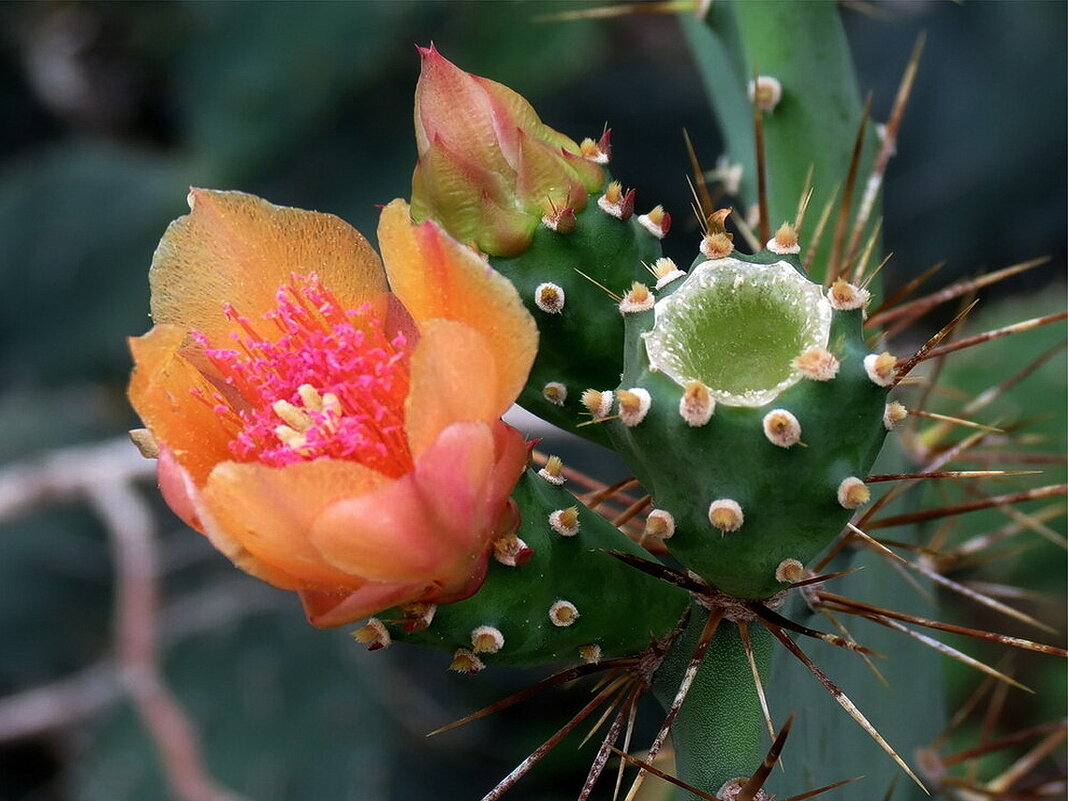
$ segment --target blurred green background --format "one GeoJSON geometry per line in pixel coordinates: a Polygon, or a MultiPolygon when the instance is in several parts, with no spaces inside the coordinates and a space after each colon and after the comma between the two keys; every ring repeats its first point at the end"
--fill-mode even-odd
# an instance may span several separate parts
{"type": "MultiPolygon", "coordinates": [[[[673,19],[657,15],[565,23],[538,19],[577,3],[495,2],[0,3],[0,268],[0,467],[65,445],[111,438],[137,424],[123,398],[129,361],[123,338],[148,329],[146,269],[165,223],[184,212],[188,185],[247,190],[278,203],[335,212],[373,237],[377,205],[407,194],[415,157],[410,102],[419,67],[414,45],[430,42],[467,70],[502,81],[529,97],[546,122],[578,139],[613,127],[613,173],[639,190],[640,206],[663,202],[677,221],[667,250],[688,263],[696,236],[685,179],[688,170],[681,130],[688,129],[708,169],[720,151],[713,119],[673,19]]],[[[222,782],[259,801],[477,798],[550,732],[579,696],[567,694],[427,742],[423,733],[500,696],[530,677],[489,671],[472,681],[444,673],[444,656],[397,648],[367,655],[341,631],[322,633],[308,628],[294,599],[246,580],[160,508],[165,531],[167,675],[197,721],[211,770],[222,782]]],[[[1066,201],[1065,3],[867,3],[875,15],[844,10],[862,86],[873,91],[875,118],[884,118],[918,30],[928,31],[927,51],[886,186],[886,249],[896,254],[885,274],[891,286],[946,258],[942,280],[1050,254],[1050,266],[1014,280],[989,297],[1017,295],[1010,320],[1063,307],[1066,201]]],[[[111,563],[103,530],[85,508],[58,505],[0,525],[0,698],[66,677],[110,656],[111,563]]],[[[130,708],[117,702],[67,728],[0,744],[0,801],[161,801],[168,798],[152,751],[130,708]]],[[[510,797],[543,800],[574,798],[589,757],[566,744],[551,766],[534,772],[510,797]]],[[[999,576],[1056,590],[1064,572],[1063,552],[1039,546],[1018,569],[999,576]]],[[[1063,438],[1064,360],[1058,357],[1028,391],[1055,417],[1049,432],[1063,438]]],[[[1005,362],[1022,366],[1042,345],[1037,338],[998,351],[1005,362]]],[[[1052,699],[1063,709],[1063,673],[1051,673],[1052,699]]],[[[958,375],[965,382],[990,365],[984,359],[958,375]]],[[[1060,325],[1040,342],[1064,338],[1060,325]]]]}

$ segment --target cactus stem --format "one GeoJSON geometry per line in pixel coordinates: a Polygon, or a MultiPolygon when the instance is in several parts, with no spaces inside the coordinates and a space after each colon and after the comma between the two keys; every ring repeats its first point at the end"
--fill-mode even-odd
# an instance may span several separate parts
{"type": "Polygon", "coordinates": [[[647,389],[639,387],[634,387],[628,390],[619,390],[615,393],[618,405],[619,418],[624,425],[631,427],[639,425],[645,418],[651,406],[651,396],[647,389]]]}
{"type": "Polygon", "coordinates": [[[792,413],[784,409],[774,409],[763,416],[762,425],[764,433],[769,442],[781,448],[788,448],[800,442],[801,428],[799,421],[792,413]]]}
{"type": "MultiPolygon", "coordinates": [[[[692,656],[684,672],[674,697],[659,731],[647,752],[647,761],[654,762],[668,735],[676,717],[696,677],[705,655],[719,625],[723,618],[723,614],[712,611],[709,615],[705,623],[692,656]]],[[[648,772],[643,768],[637,774],[624,801],[634,801],[648,772]]]]}
{"type": "Polygon", "coordinates": [[[622,297],[608,288],[584,272],[576,268],[575,271],[584,278],[592,283],[603,291],[617,304],[622,301],[622,297]]]}
{"type": "Polygon", "coordinates": [[[568,392],[567,388],[562,382],[547,382],[542,389],[542,396],[550,403],[557,406],[563,406],[568,396],[568,392]]]}
{"type": "Polygon", "coordinates": [[[553,603],[548,612],[549,619],[556,627],[567,627],[573,625],[580,616],[579,611],[575,605],[568,601],[561,599],[553,603]]]}
{"type": "Polygon", "coordinates": [[[839,370],[840,364],[837,358],[825,348],[819,347],[814,347],[808,349],[793,360],[792,366],[808,379],[818,381],[827,381],[835,378],[839,370]]]}
{"type": "Polygon", "coordinates": [[[772,797],[762,789],[764,784],[780,757],[782,749],[788,736],[794,721],[794,715],[791,714],[786,721],[777,735],[757,771],[750,777],[740,777],[726,782],[717,793],[725,801],[771,801],[772,797]]]}
{"type": "Polygon", "coordinates": [[[870,293],[849,283],[843,278],[838,278],[832,284],[827,293],[828,300],[834,309],[842,311],[852,310],[864,307],[870,301],[870,293]]]}
{"type": "Polygon", "coordinates": [[[638,216],[638,222],[650,233],[658,239],[663,239],[670,229],[671,221],[671,215],[664,210],[662,205],[656,205],[649,213],[638,216]]]}
{"type": "Polygon", "coordinates": [[[492,626],[484,625],[475,628],[471,633],[472,652],[477,653],[484,653],[493,654],[498,652],[504,647],[505,641],[504,637],[500,630],[492,626]]]}
{"type": "Polygon", "coordinates": [[[619,309],[621,314],[629,314],[643,312],[652,309],[655,303],[655,298],[646,285],[640,282],[635,281],[630,288],[624,295],[619,303],[619,309]]]}
{"type": "Polygon", "coordinates": [[[787,649],[796,659],[802,663],[827,690],[835,700],[872,738],[924,792],[930,793],[918,777],[838,686],[834,684],[820,668],[814,664],[783,630],[776,625],[764,620],[764,625],[787,649]]]}
{"type": "Polygon", "coordinates": [[[856,509],[868,503],[871,498],[871,491],[862,480],[853,475],[842,480],[837,489],[837,498],[840,505],[846,509],[856,509]]]}
{"type": "Polygon", "coordinates": [[[864,358],[864,368],[870,380],[877,385],[883,387],[889,387],[893,384],[896,377],[897,358],[887,352],[880,354],[870,354],[864,358]]]}
{"type": "Polygon", "coordinates": [[[448,670],[469,675],[473,675],[484,669],[485,665],[480,658],[471,651],[467,649],[461,648],[454,653],[453,658],[448,667],[448,670]]]}
{"type": "Polygon", "coordinates": [[[690,427],[701,427],[708,423],[714,412],[716,403],[710,392],[709,388],[703,383],[695,380],[687,383],[679,403],[679,414],[690,427]]]}
{"type": "Polygon", "coordinates": [[[534,294],[534,301],[536,306],[541,310],[549,314],[560,314],[564,308],[566,297],[564,291],[559,285],[549,282],[538,284],[534,294]]]}
{"type": "Polygon", "coordinates": [[[544,466],[538,472],[539,476],[551,484],[559,486],[565,483],[566,479],[563,473],[563,464],[561,459],[556,456],[549,456],[544,466]]]}
{"type": "Polygon", "coordinates": [[[744,524],[744,515],[741,507],[736,501],[729,499],[718,499],[711,502],[708,512],[708,517],[712,525],[723,533],[735,532],[744,524]]]}
{"type": "Polygon", "coordinates": [[[385,625],[378,619],[373,617],[368,619],[364,625],[351,634],[355,640],[368,646],[367,650],[372,651],[379,650],[388,647],[391,643],[391,637],[385,625]]]}
{"type": "Polygon", "coordinates": [[[565,537],[572,537],[578,534],[581,526],[579,519],[579,510],[577,506],[572,506],[565,509],[554,510],[548,517],[550,527],[558,534],[565,537]]]}

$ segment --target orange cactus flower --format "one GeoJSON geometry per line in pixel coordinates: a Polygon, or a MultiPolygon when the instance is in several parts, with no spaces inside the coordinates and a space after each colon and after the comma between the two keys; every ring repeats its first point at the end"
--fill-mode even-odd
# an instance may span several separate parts
{"type": "Polygon", "coordinates": [[[130,342],[135,364],[128,395],[160,447],[158,473],[163,495],[175,512],[245,571],[283,589],[298,591],[311,624],[325,628],[355,621],[391,606],[415,601],[450,602],[469,596],[481,586],[493,540],[508,520],[507,499],[527,460],[524,440],[498,419],[520,392],[537,348],[536,328],[513,287],[472,251],[454,241],[433,223],[412,225],[406,203],[395,201],[383,210],[378,233],[385,265],[358,232],[332,215],[279,207],[248,194],[192,189],[190,214],[172,222],[155,253],[150,274],[154,328],[130,342]]]}
{"type": "Polygon", "coordinates": [[[483,252],[496,256],[513,256],[525,251],[549,204],[559,209],[581,210],[586,204],[589,193],[601,190],[606,175],[597,162],[606,155],[595,147],[596,155],[587,155],[575,141],[542,123],[532,106],[519,94],[497,82],[464,72],[445,58],[432,46],[420,49],[422,68],[415,94],[415,130],[419,159],[412,181],[412,209],[415,219],[435,219],[460,241],[475,243],[483,252]]]}

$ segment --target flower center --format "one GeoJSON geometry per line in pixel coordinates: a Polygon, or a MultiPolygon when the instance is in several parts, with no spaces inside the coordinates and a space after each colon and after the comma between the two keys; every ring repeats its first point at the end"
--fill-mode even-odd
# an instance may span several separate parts
{"type": "Polygon", "coordinates": [[[229,448],[238,461],[256,461],[276,467],[323,458],[353,460],[395,478],[412,470],[412,458],[406,438],[404,409],[409,387],[409,346],[402,334],[388,340],[372,308],[366,304],[355,310],[345,310],[315,275],[293,277],[276,293],[277,308],[264,315],[275,338],[264,335],[232,305],[223,306],[228,318],[238,323],[243,333],[231,335],[237,346],[231,350],[211,347],[203,335],[193,334],[228,387],[212,398],[213,407],[234,432],[229,448]]]}

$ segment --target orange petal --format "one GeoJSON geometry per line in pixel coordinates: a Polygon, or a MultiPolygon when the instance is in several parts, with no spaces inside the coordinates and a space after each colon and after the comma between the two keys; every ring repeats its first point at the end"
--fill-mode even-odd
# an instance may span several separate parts
{"type": "Polygon", "coordinates": [[[215,548],[230,559],[235,565],[251,575],[275,586],[285,589],[298,589],[304,584],[288,574],[257,559],[227,532],[219,528],[213,520],[204,502],[201,492],[188,473],[174,458],[170,449],[163,447],[160,452],[158,467],[159,484],[165,499],[174,512],[186,523],[209,539],[215,548]]]}
{"type": "Polygon", "coordinates": [[[201,515],[206,531],[212,539],[227,538],[236,542],[257,560],[297,579],[299,588],[357,588],[363,584],[362,578],[340,570],[325,561],[309,540],[314,521],[323,510],[342,500],[370,492],[390,480],[376,472],[352,462],[323,459],[275,468],[256,463],[241,464],[228,462],[219,465],[211,474],[201,496],[209,515],[201,515]]]}
{"type": "Polygon", "coordinates": [[[152,315],[156,323],[170,323],[205,334],[212,343],[221,343],[234,326],[224,317],[222,303],[230,302],[245,316],[255,320],[276,306],[275,292],[295,274],[317,273],[322,282],[350,309],[380,297],[387,288],[379,259],[365,239],[343,220],[331,215],[273,205],[257,197],[243,193],[192,189],[189,196],[191,213],[172,222],[156,250],[150,272],[152,315]]]}
{"type": "Polygon", "coordinates": [[[424,321],[420,340],[412,355],[405,415],[409,443],[412,454],[417,457],[435,442],[443,429],[459,421],[492,421],[500,416],[497,370],[489,344],[478,332],[463,324],[447,320],[424,321]]]}
{"type": "Polygon", "coordinates": [[[410,220],[407,204],[397,199],[383,210],[378,235],[391,287],[422,329],[424,320],[440,318],[462,322],[481,333],[488,343],[497,372],[497,392],[493,400],[498,416],[513,402],[524,385],[537,349],[537,328],[511,283],[468,248],[456,242],[430,221],[414,226],[410,220]]]}
{"type": "Polygon", "coordinates": [[[307,590],[299,592],[309,623],[319,628],[328,628],[344,625],[370,616],[384,609],[418,600],[428,591],[423,584],[393,583],[369,583],[356,590],[345,592],[334,592],[307,590]]]}
{"type": "Polygon", "coordinates": [[[326,509],[315,521],[311,538],[324,557],[340,569],[371,581],[425,583],[449,589],[466,584],[478,562],[486,557],[494,533],[492,528],[504,499],[490,498],[487,490],[492,488],[496,456],[492,430],[487,423],[457,423],[444,431],[435,443],[417,459],[415,471],[370,494],[339,501],[326,509]]]}
{"type": "Polygon", "coordinates": [[[170,325],[157,325],[144,336],[128,340],[135,364],[128,391],[131,404],[159,442],[171,450],[179,463],[187,470],[196,484],[203,484],[214,465],[231,457],[227,446],[230,436],[209,404],[193,395],[198,390],[205,399],[210,399],[216,390],[181,352],[188,338],[184,329],[170,325]]]}

